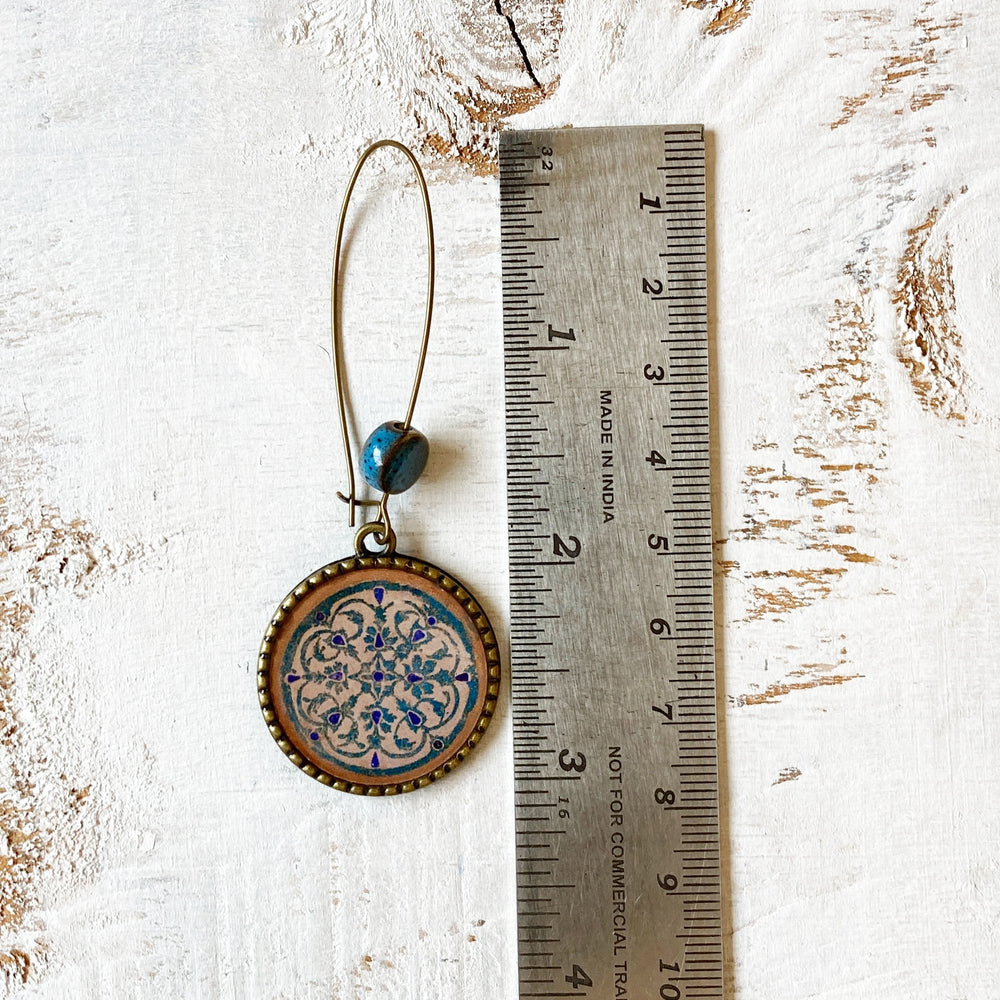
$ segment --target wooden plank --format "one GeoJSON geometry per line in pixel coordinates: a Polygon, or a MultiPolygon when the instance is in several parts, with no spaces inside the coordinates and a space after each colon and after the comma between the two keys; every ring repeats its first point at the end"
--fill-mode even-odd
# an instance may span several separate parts
{"type": "MultiPolygon", "coordinates": [[[[11,997],[516,996],[511,726],[505,701],[481,751],[439,786],[386,803],[333,795],[300,775],[273,746],[255,703],[253,664],[261,631],[289,582],[349,549],[326,336],[330,243],[341,192],[359,149],[381,134],[406,139],[427,161],[439,241],[439,299],[425,386],[415,419],[433,446],[425,478],[395,506],[401,546],[451,569],[477,591],[495,624],[507,621],[496,129],[515,119],[519,128],[705,120],[709,144],[709,284],[719,441],[713,455],[721,692],[726,975],[737,997],[908,998],[918,993],[992,1000],[1000,971],[996,934],[999,869],[996,486],[998,472],[996,71],[1000,16],[986,1],[906,0],[877,10],[839,3],[686,2],[369,4],[356,0],[160,7],[56,2],[0,9],[0,358],[0,965],[11,997]]],[[[351,230],[344,308],[358,434],[404,406],[422,306],[421,215],[405,171],[389,161],[366,177],[351,230]]]]}

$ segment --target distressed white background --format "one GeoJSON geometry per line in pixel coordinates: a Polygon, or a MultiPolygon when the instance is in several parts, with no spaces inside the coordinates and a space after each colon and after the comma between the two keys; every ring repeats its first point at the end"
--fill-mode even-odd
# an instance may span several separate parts
{"type": "MultiPolygon", "coordinates": [[[[1000,439],[998,13],[989,1],[908,0],[876,7],[794,0],[509,0],[504,5],[530,60],[529,73],[508,22],[488,0],[258,0],[255,4],[4,0],[0,17],[0,986],[13,998],[512,998],[516,995],[510,722],[505,701],[483,747],[446,782],[400,799],[370,802],[331,792],[304,777],[278,752],[259,717],[253,675],[258,640],[277,601],[305,574],[349,549],[327,336],[329,256],[340,195],[358,151],[383,134],[411,143],[426,161],[439,239],[439,288],[431,353],[416,420],[434,449],[425,478],[395,507],[401,547],[450,568],[473,586],[504,634],[506,587],[496,130],[502,127],[704,121],[710,133],[714,223],[714,360],[717,376],[717,524],[730,988],[734,997],[994,1000],[1000,993],[1000,679],[997,675],[1000,439]]],[[[421,221],[408,175],[387,156],[362,181],[352,222],[344,305],[358,433],[402,412],[422,305],[421,221]]]]}

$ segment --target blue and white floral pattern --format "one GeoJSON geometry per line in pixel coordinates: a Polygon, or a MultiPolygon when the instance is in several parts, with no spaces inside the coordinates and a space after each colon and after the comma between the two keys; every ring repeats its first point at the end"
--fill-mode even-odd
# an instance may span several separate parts
{"type": "Polygon", "coordinates": [[[363,776],[394,776],[418,770],[451,749],[478,699],[480,682],[474,650],[478,635],[434,596],[412,585],[377,579],[349,586],[322,601],[293,632],[282,659],[281,694],[290,722],[308,742],[312,752],[344,770],[363,776]]]}

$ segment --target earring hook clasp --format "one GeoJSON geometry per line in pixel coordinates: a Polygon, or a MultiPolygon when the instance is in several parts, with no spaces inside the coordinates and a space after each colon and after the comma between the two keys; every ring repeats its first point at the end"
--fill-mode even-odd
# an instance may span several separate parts
{"type": "Polygon", "coordinates": [[[379,544],[387,544],[392,532],[388,519],[387,506],[388,493],[384,493],[379,500],[360,500],[356,497],[355,477],[347,423],[344,386],[345,382],[341,345],[342,339],[339,304],[339,290],[343,233],[350,199],[363,166],[371,154],[381,147],[393,147],[404,154],[412,166],[419,185],[424,209],[428,258],[426,302],[423,333],[412,390],[402,429],[406,430],[410,428],[422,377],[428,345],[434,293],[434,237],[429,197],[425,178],[418,162],[409,148],[396,140],[382,139],[369,146],[361,155],[350,178],[341,207],[337,228],[331,283],[331,335],[339,415],[349,482],[348,494],[337,493],[338,498],[348,504],[350,526],[355,526],[355,509],[359,506],[377,506],[382,530],[375,536],[379,544]]]}

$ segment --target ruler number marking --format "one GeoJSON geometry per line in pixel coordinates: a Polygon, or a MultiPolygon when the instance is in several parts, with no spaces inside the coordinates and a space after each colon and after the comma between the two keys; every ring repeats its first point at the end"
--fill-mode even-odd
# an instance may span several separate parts
{"type": "MultiPolygon", "coordinates": [[[[659,994],[662,1000],[680,1000],[681,994],[680,988],[674,983],[668,981],[662,984],[659,989],[659,994]]],[[[680,974],[680,963],[667,963],[661,958],[659,961],[659,970],[661,973],[671,971],[680,974]]]]}
{"type": "Polygon", "coordinates": [[[667,874],[657,874],[657,881],[661,889],[667,892],[672,892],[676,890],[679,884],[676,875],[669,873],[667,874]]]}
{"type": "Polygon", "coordinates": [[[565,981],[571,985],[575,991],[585,987],[592,987],[593,983],[591,979],[579,964],[574,964],[570,975],[565,975],[565,981]]]}
{"type": "Polygon", "coordinates": [[[558,755],[558,762],[561,769],[567,772],[571,771],[581,773],[586,771],[587,761],[586,755],[581,751],[577,753],[572,752],[567,748],[563,748],[558,755]]]}
{"type": "Polygon", "coordinates": [[[650,533],[647,540],[648,547],[652,550],[662,555],[669,554],[669,542],[668,537],[654,533],[650,533]]]}
{"type": "Polygon", "coordinates": [[[580,555],[582,548],[582,544],[579,538],[573,535],[568,535],[568,543],[557,533],[552,533],[553,547],[553,555],[559,557],[565,557],[574,561],[580,555]]]}
{"type": "Polygon", "coordinates": [[[568,341],[576,341],[575,330],[571,327],[566,331],[556,330],[550,322],[547,326],[547,334],[549,342],[553,342],[556,338],[568,341]]]}
{"type": "MultiPolygon", "coordinates": [[[[676,800],[676,794],[671,790],[658,787],[655,791],[654,798],[657,803],[662,806],[669,806],[674,804],[676,800]]],[[[661,888],[665,887],[661,885],[661,888]]]]}
{"type": "Polygon", "coordinates": [[[649,623],[649,629],[652,634],[661,638],[672,637],[672,632],[670,624],[663,618],[658,617],[653,619],[649,623]]]}
{"type": "MultiPolygon", "coordinates": [[[[665,719],[669,721],[673,721],[673,705],[669,703],[665,703],[661,706],[655,705],[651,706],[652,711],[664,716],[665,719]]],[[[667,722],[663,722],[662,725],[668,724],[667,722]]]]}

